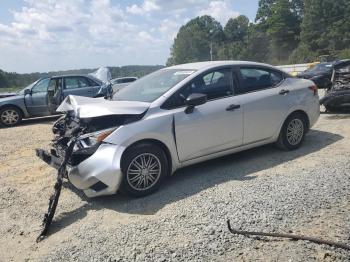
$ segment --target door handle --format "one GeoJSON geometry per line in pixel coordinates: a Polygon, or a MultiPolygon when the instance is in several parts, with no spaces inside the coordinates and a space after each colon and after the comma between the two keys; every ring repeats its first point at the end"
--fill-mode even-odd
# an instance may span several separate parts
{"type": "Polygon", "coordinates": [[[283,89],[279,92],[280,95],[284,95],[289,93],[291,91],[283,89]]]}
{"type": "Polygon", "coordinates": [[[226,111],[234,111],[235,109],[239,109],[240,107],[240,105],[233,104],[229,105],[226,109],[226,111]]]}

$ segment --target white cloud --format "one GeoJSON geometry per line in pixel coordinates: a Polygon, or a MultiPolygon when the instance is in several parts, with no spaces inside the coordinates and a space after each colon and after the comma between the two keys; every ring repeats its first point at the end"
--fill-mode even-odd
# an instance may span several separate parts
{"type": "Polygon", "coordinates": [[[198,13],[198,15],[209,15],[213,17],[217,20],[224,26],[230,18],[239,16],[239,13],[230,8],[230,7],[226,1],[211,1],[207,7],[203,9],[201,9],[198,13]]]}
{"type": "Polygon", "coordinates": [[[152,11],[159,10],[160,8],[161,7],[157,5],[156,1],[152,0],[145,0],[142,5],[137,5],[135,4],[127,7],[126,10],[127,12],[132,14],[143,15],[152,11]]]}
{"type": "Polygon", "coordinates": [[[161,34],[167,38],[172,41],[175,37],[181,25],[178,20],[179,19],[165,19],[161,21],[159,28],[158,28],[161,34]]]}
{"type": "Polygon", "coordinates": [[[11,12],[13,18],[11,22],[7,24],[0,23],[0,68],[10,71],[41,71],[98,66],[103,65],[144,64],[164,64],[169,54],[171,46],[180,26],[197,15],[208,14],[213,16],[220,21],[225,21],[230,17],[237,15],[225,0],[179,0],[175,1],[157,0],[143,0],[140,4],[122,5],[123,1],[101,0],[26,0],[22,8],[11,12]]]}

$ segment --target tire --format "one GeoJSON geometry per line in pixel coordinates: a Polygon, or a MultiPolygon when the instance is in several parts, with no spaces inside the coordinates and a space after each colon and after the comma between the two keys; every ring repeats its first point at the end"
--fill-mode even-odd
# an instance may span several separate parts
{"type": "Polygon", "coordinates": [[[169,174],[169,164],[165,152],[157,145],[149,143],[140,143],[126,150],[123,156],[121,165],[123,177],[120,188],[120,193],[133,197],[140,197],[148,195],[158,190],[164,179],[169,174]]]}
{"type": "Polygon", "coordinates": [[[333,112],[338,112],[341,110],[338,109],[337,111],[337,108],[330,106],[326,105],[328,106],[325,106],[326,112],[332,113],[333,112]]]}
{"type": "Polygon", "coordinates": [[[287,151],[294,150],[300,147],[304,139],[305,135],[307,131],[307,123],[304,115],[303,115],[299,113],[292,113],[286,120],[283,125],[277,142],[277,146],[281,149],[287,151]]]}
{"type": "Polygon", "coordinates": [[[20,109],[19,109],[15,107],[5,107],[0,110],[0,126],[6,127],[10,127],[15,126],[22,122],[23,115],[20,109]]]}

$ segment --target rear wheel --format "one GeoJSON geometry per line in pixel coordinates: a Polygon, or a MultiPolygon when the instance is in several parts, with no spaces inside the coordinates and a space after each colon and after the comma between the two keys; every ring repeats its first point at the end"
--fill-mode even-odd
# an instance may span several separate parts
{"type": "Polygon", "coordinates": [[[290,115],[285,122],[281,130],[277,144],[278,147],[284,150],[292,150],[296,149],[300,147],[304,139],[307,128],[307,126],[305,118],[302,114],[298,113],[293,113],[295,114],[290,115]]]}
{"type": "Polygon", "coordinates": [[[0,110],[0,125],[2,126],[9,127],[14,126],[18,124],[22,121],[22,117],[23,117],[22,113],[18,108],[14,107],[6,107],[0,110]]]}
{"type": "Polygon", "coordinates": [[[167,158],[163,150],[159,146],[149,143],[143,143],[130,147],[125,153],[122,160],[122,168],[123,178],[120,189],[121,192],[133,197],[141,197],[152,193],[158,189],[168,172],[168,163],[167,158]]]}

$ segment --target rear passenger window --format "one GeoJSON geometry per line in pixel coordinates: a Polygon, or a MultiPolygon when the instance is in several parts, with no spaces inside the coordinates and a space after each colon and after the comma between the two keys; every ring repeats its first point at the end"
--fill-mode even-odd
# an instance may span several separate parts
{"type": "Polygon", "coordinates": [[[237,93],[244,93],[261,90],[264,89],[273,87],[277,85],[283,80],[283,76],[281,72],[266,69],[256,68],[240,68],[241,77],[242,81],[241,82],[240,87],[237,93]]]}
{"type": "Polygon", "coordinates": [[[79,87],[86,87],[90,86],[90,84],[87,78],[81,77],[79,77],[78,80],[79,87]]]}
{"type": "Polygon", "coordinates": [[[90,86],[98,86],[100,85],[93,80],[89,78],[86,78],[86,79],[89,83],[90,86]]]}
{"type": "Polygon", "coordinates": [[[78,76],[76,77],[66,77],[65,80],[65,89],[71,89],[82,88],[91,86],[91,83],[87,78],[78,76]]]}
{"type": "Polygon", "coordinates": [[[65,89],[72,89],[79,88],[79,82],[77,77],[66,77],[65,80],[65,89]]]}

